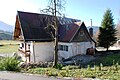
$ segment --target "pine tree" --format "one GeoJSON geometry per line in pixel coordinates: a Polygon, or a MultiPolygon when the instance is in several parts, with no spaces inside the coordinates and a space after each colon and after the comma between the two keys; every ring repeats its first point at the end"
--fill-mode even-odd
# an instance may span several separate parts
{"type": "Polygon", "coordinates": [[[107,9],[103,17],[103,19],[101,23],[101,27],[99,29],[100,32],[98,36],[98,46],[100,46],[106,48],[107,48],[107,52],[108,50],[108,48],[115,43],[117,39],[116,36],[116,31],[115,26],[113,20],[114,20],[110,9],[107,9]]]}

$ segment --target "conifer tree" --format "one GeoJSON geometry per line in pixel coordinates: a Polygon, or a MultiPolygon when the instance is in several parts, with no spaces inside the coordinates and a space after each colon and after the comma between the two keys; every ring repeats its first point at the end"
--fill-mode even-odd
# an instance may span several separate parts
{"type": "Polygon", "coordinates": [[[110,9],[107,9],[103,17],[103,19],[101,23],[101,27],[99,29],[100,32],[98,36],[98,46],[100,46],[106,48],[107,48],[107,52],[108,50],[108,48],[113,45],[116,41],[117,40],[116,35],[116,31],[115,26],[113,20],[114,20],[110,9]]]}

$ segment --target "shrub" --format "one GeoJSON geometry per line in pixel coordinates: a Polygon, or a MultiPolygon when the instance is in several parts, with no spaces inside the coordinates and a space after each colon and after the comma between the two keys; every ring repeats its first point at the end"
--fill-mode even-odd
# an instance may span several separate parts
{"type": "Polygon", "coordinates": [[[16,57],[7,57],[0,59],[0,70],[14,71],[19,71],[20,69],[19,65],[20,61],[17,60],[16,57]]]}
{"type": "Polygon", "coordinates": [[[57,69],[61,70],[63,66],[62,64],[58,64],[56,65],[56,69],[57,69]]]}

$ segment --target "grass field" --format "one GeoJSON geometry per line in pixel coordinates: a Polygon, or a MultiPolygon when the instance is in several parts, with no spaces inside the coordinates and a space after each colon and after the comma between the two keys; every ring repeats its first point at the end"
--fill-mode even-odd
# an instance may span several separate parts
{"type": "Polygon", "coordinates": [[[50,68],[51,67],[45,68],[36,68],[28,69],[28,71],[27,72],[35,74],[34,73],[50,76],[54,76],[65,77],[82,78],[97,78],[103,80],[120,80],[120,53],[116,53],[118,54],[111,54],[104,56],[102,56],[95,60],[91,62],[91,64],[87,65],[87,68],[81,68],[78,66],[65,66],[60,69],[50,68]],[[94,64],[92,64],[93,62],[94,64]],[[91,66],[93,65],[93,67],[91,66]]]}
{"type": "Polygon", "coordinates": [[[117,53],[106,55],[101,56],[94,60],[88,63],[90,65],[95,65],[99,66],[100,62],[101,63],[105,66],[110,66],[116,63],[116,62],[120,64],[120,52],[118,53],[117,53]]]}
{"type": "Polygon", "coordinates": [[[9,40],[0,40],[0,53],[11,53],[19,51],[18,50],[19,44],[21,42],[9,40]]]}
{"type": "Polygon", "coordinates": [[[6,45],[7,44],[19,44],[20,42],[19,41],[9,40],[0,40],[0,44],[6,45]]]}

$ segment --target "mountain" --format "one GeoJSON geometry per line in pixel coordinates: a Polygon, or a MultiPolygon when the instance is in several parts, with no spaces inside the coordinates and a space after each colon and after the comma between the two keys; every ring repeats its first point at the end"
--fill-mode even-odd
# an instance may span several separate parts
{"type": "Polygon", "coordinates": [[[0,30],[11,32],[13,32],[13,29],[14,27],[8,24],[1,21],[0,22],[0,30]]]}
{"type": "Polygon", "coordinates": [[[6,31],[0,30],[0,40],[11,40],[12,38],[12,32],[8,32],[6,31]]]}
{"type": "Polygon", "coordinates": [[[14,27],[8,24],[1,21],[0,22],[0,40],[11,40],[12,38],[13,33],[12,35],[13,32],[13,29],[14,27]]]}

